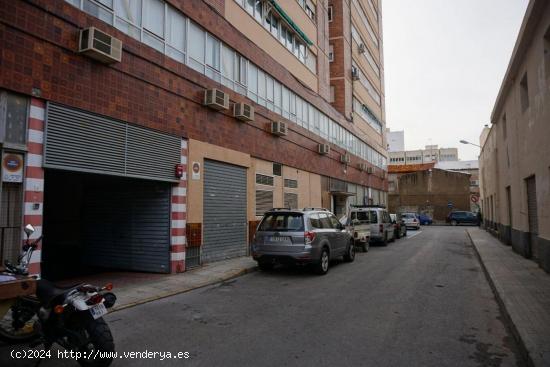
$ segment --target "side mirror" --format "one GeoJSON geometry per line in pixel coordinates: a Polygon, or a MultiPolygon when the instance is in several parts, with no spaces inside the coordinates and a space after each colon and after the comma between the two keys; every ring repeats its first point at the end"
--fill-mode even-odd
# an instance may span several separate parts
{"type": "Polygon", "coordinates": [[[27,224],[24,229],[24,231],[27,236],[27,238],[31,236],[35,231],[34,227],[30,224],[27,224]]]}

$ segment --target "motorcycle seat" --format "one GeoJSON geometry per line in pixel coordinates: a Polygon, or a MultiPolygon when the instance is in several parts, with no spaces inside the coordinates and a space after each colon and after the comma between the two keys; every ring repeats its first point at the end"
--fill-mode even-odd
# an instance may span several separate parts
{"type": "Polygon", "coordinates": [[[40,279],[42,280],[38,280],[36,293],[38,298],[42,303],[47,305],[51,303],[55,299],[82,285],[81,283],[69,286],[62,286],[64,287],[57,286],[53,283],[44,279],[40,279]]]}

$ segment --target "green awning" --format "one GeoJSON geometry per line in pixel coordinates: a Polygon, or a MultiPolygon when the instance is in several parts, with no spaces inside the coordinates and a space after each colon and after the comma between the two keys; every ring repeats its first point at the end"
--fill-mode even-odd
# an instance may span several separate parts
{"type": "Polygon", "coordinates": [[[279,13],[279,14],[292,28],[308,45],[313,45],[313,43],[300,28],[299,26],[294,23],[292,19],[280,6],[275,0],[270,0],[270,2],[275,10],[279,13]]]}

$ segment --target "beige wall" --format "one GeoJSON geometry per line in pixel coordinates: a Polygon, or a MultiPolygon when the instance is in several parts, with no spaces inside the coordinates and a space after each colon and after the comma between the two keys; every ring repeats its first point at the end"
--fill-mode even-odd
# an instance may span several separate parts
{"type": "MultiPolygon", "coordinates": [[[[528,231],[527,198],[525,179],[535,174],[536,180],[539,238],[550,239],[550,71],[550,58],[545,56],[544,34],[550,29],[550,6],[546,6],[535,31],[529,36],[530,42],[525,52],[518,55],[519,59],[516,70],[512,70],[505,81],[510,87],[500,98],[500,103],[493,113],[492,120],[493,124],[489,132],[483,131],[482,141],[487,134],[481,153],[480,162],[481,195],[485,207],[492,195],[496,213],[492,220],[505,225],[509,225],[506,191],[507,186],[511,187],[512,228],[522,231],[528,231]],[[521,106],[521,92],[520,81],[527,72],[528,84],[529,106],[524,112],[521,106]]],[[[550,44],[546,41],[547,52],[550,52],[550,44]]]]}
{"type": "MultiPolygon", "coordinates": [[[[318,92],[318,83],[317,76],[311,71],[301,62],[285,47],[248,13],[233,0],[227,0],[225,3],[225,15],[226,19],[249,39],[272,57],[283,66],[297,78],[314,91],[318,92]]],[[[295,13],[288,11],[292,18],[301,28],[312,41],[314,45],[309,47],[309,51],[316,55],[317,51],[316,44],[317,36],[316,28],[295,0],[287,0],[283,6],[283,10],[294,9],[294,4],[298,9],[295,13]]]]}
{"type": "MultiPolygon", "coordinates": [[[[274,177],[274,186],[270,186],[255,184],[254,178],[254,187],[249,194],[249,201],[255,209],[255,192],[256,188],[263,190],[273,190],[273,207],[284,207],[284,192],[298,193],[298,208],[309,207],[321,207],[321,176],[291,167],[287,166],[283,166],[282,171],[282,176],[273,176],[273,163],[268,161],[253,158],[252,161],[251,171],[253,176],[258,173],[274,177]],[[289,179],[293,179],[298,181],[298,189],[284,188],[284,178],[289,179]]],[[[249,219],[253,221],[256,217],[249,219]]]]}

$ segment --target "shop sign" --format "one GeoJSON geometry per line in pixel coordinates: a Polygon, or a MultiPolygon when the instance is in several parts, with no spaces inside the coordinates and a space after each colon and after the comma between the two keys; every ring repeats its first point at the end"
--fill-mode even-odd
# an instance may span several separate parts
{"type": "Polygon", "coordinates": [[[21,183],[23,180],[23,155],[19,154],[9,153],[3,153],[2,160],[2,181],[4,182],[21,183]]]}

